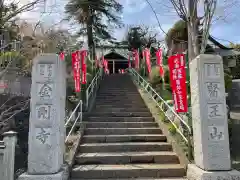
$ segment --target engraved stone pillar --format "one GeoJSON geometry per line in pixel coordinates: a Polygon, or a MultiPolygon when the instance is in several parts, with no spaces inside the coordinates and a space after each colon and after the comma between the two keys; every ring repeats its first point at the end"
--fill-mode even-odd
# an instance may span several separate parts
{"type": "Polygon", "coordinates": [[[19,180],[24,180],[28,179],[35,180],[39,180],[46,179],[47,177],[58,180],[64,179],[67,173],[64,170],[63,160],[65,148],[64,139],[65,141],[65,128],[64,124],[65,116],[66,83],[66,75],[65,62],[59,59],[56,54],[42,54],[33,59],[32,77],[30,113],[29,138],[28,167],[28,172],[20,176],[19,180]]]}
{"type": "Polygon", "coordinates": [[[188,179],[200,180],[209,179],[231,179],[240,178],[240,172],[231,170],[231,164],[229,147],[228,124],[227,119],[225,95],[224,77],[222,57],[215,55],[210,55],[202,54],[195,58],[190,64],[190,73],[191,93],[192,115],[194,146],[194,154],[195,164],[188,165],[187,175],[188,179]]]}

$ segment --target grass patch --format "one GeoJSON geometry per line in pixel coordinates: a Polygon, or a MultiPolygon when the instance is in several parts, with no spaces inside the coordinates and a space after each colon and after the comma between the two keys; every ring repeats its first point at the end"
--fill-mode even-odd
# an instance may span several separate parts
{"type": "MultiPolygon", "coordinates": [[[[153,98],[149,98],[149,96],[144,90],[140,90],[141,93],[146,104],[157,121],[159,121],[159,125],[161,129],[165,128],[168,132],[169,136],[168,136],[168,140],[170,139],[169,137],[170,135],[171,137],[171,143],[177,144],[179,150],[180,148],[182,152],[181,154],[183,153],[185,157],[189,157],[188,154],[188,146],[184,140],[183,140],[182,136],[178,133],[176,129],[173,125],[168,119],[165,115],[163,111],[160,110],[160,109],[152,99],[153,98]]],[[[188,161],[193,161],[189,159],[188,159],[188,161]]],[[[167,135],[166,132],[165,135],[167,135]]]]}

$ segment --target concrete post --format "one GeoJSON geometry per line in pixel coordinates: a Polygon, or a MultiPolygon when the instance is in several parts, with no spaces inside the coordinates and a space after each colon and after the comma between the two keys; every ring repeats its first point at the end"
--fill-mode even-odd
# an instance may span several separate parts
{"type": "Polygon", "coordinates": [[[192,114],[192,118],[194,142],[194,154],[195,164],[189,164],[187,172],[187,178],[191,180],[215,180],[240,179],[240,173],[237,171],[231,170],[231,165],[229,145],[228,126],[225,96],[224,75],[222,58],[217,55],[209,55],[204,54],[200,55],[190,62],[190,72],[191,94],[192,114]]]}
{"type": "Polygon", "coordinates": [[[31,101],[30,105],[31,109],[30,115],[29,136],[28,171],[19,177],[19,180],[43,180],[47,179],[58,180],[62,180],[68,178],[68,173],[64,167],[64,159],[66,130],[64,125],[65,123],[65,111],[66,89],[66,71],[65,62],[61,60],[56,54],[41,54],[33,60],[32,78],[31,97],[31,101]]]}
{"type": "Polygon", "coordinates": [[[15,150],[17,139],[16,135],[17,133],[13,131],[8,131],[10,132],[6,132],[2,135],[4,135],[4,144],[5,146],[3,158],[3,180],[14,180],[14,175],[15,157],[15,150]]]}

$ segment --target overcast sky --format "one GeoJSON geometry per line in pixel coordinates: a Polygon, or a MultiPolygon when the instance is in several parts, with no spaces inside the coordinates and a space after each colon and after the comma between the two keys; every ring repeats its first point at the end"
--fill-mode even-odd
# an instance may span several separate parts
{"type": "MultiPolygon", "coordinates": [[[[240,7],[240,0],[218,0],[218,4],[216,13],[216,17],[227,17],[215,20],[211,28],[211,35],[219,39],[225,40],[220,42],[225,44],[229,44],[228,40],[235,43],[240,43],[240,38],[239,27],[240,19],[238,10],[240,7]]],[[[157,32],[159,37],[164,37],[164,33],[159,28],[154,14],[149,6],[145,0],[119,0],[122,5],[124,6],[124,10],[122,16],[123,21],[126,26],[131,25],[141,25],[143,24],[149,26],[157,32]]],[[[57,24],[60,26],[69,29],[73,31],[78,29],[78,26],[69,24],[69,22],[64,22],[58,23],[66,16],[64,13],[64,6],[68,0],[46,0],[47,2],[46,6],[42,5],[37,7],[31,12],[23,13],[21,17],[25,19],[33,21],[42,20],[46,25],[57,24]]],[[[150,0],[151,4],[153,5],[154,9],[157,13],[158,18],[164,31],[167,32],[178,19],[179,19],[172,6],[169,0],[150,0]]],[[[118,40],[122,39],[126,31],[125,29],[115,30],[115,35],[118,40]]],[[[20,0],[22,4],[32,0],[20,0]]],[[[202,12],[202,9],[199,9],[199,12],[202,12]]]]}

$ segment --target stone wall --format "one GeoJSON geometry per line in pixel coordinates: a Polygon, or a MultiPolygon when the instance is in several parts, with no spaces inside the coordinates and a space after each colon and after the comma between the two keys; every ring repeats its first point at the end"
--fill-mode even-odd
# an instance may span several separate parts
{"type": "Polygon", "coordinates": [[[232,80],[232,89],[230,91],[229,96],[230,104],[230,108],[233,109],[240,108],[240,79],[236,79],[232,80]]]}
{"type": "Polygon", "coordinates": [[[21,96],[28,97],[30,96],[31,82],[31,77],[26,75],[21,72],[21,74],[20,75],[20,70],[16,69],[10,69],[4,77],[4,78],[0,80],[0,84],[1,86],[0,90],[0,94],[5,94],[21,96]]]}

